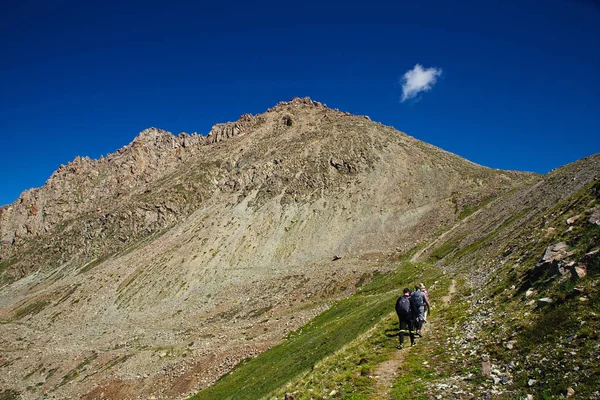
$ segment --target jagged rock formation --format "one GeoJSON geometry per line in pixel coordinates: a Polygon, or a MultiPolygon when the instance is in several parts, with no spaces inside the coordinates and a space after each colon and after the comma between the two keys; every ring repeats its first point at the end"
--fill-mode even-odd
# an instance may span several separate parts
{"type": "Polygon", "coordinates": [[[207,385],[245,357],[260,353],[324,308],[328,302],[349,294],[375,274],[393,266],[387,261],[453,223],[471,206],[542,179],[534,174],[494,170],[479,166],[365,117],[350,115],[305,98],[284,102],[257,116],[243,115],[237,122],[215,125],[208,135],[176,135],[154,128],[143,131],[130,144],[100,160],[79,158],[57,170],[43,187],[25,192],[14,204],[0,208],[0,272],[3,278],[0,299],[0,346],[7,350],[0,361],[0,385],[22,393],[25,398],[83,396],[88,398],[154,396],[177,398],[207,385]]]}

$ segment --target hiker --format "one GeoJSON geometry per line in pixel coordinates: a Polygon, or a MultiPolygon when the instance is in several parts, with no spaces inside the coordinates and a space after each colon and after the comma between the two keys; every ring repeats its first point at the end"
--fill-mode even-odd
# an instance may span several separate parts
{"type": "Polygon", "coordinates": [[[425,303],[425,307],[423,315],[423,322],[427,322],[427,316],[431,306],[429,297],[428,292],[425,287],[423,283],[419,283],[420,291],[424,293],[426,302],[425,303]]]}
{"type": "Polygon", "coordinates": [[[421,337],[421,331],[425,318],[425,307],[429,305],[428,301],[426,298],[425,293],[420,290],[420,285],[417,285],[411,297],[414,299],[415,306],[417,310],[416,321],[416,333],[421,337]]]}
{"type": "Polygon", "coordinates": [[[403,295],[398,298],[396,302],[395,309],[398,316],[400,329],[399,338],[399,344],[398,348],[402,348],[404,340],[405,333],[408,333],[410,338],[411,346],[414,346],[415,342],[415,337],[414,333],[415,325],[415,319],[418,312],[415,305],[410,289],[404,287],[403,291],[403,295]]]}

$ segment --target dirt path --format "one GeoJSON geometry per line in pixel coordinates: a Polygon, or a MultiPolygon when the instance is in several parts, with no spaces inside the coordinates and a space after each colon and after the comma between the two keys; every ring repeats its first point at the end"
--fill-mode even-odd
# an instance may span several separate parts
{"type": "MultiPolygon", "coordinates": [[[[404,361],[404,352],[409,351],[410,347],[406,349],[400,349],[393,352],[390,359],[377,365],[373,372],[375,383],[374,387],[376,391],[370,398],[370,400],[391,400],[390,393],[390,389],[404,361]]],[[[448,294],[441,299],[444,304],[448,304],[451,300],[453,295],[456,291],[456,281],[453,279],[448,289],[448,294]]],[[[426,335],[431,323],[425,323],[422,329],[422,333],[426,335]]],[[[432,321],[432,326],[435,326],[435,321],[432,321]]]]}
{"type": "Polygon", "coordinates": [[[445,305],[446,304],[450,303],[451,300],[453,295],[456,291],[456,281],[453,279],[448,290],[448,295],[442,297],[442,301],[445,305]]]}
{"type": "Polygon", "coordinates": [[[376,392],[369,398],[372,400],[384,400],[391,399],[389,392],[395,378],[397,376],[404,359],[404,350],[396,350],[392,355],[390,359],[376,366],[373,375],[376,381],[375,386],[376,392]]]}

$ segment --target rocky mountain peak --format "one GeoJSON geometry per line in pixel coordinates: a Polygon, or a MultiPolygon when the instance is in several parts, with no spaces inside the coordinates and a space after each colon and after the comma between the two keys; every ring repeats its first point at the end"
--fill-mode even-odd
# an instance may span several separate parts
{"type": "Polygon", "coordinates": [[[306,97],[300,98],[301,97],[296,97],[289,101],[283,101],[268,109],[267,112],[275,112],[285,110],[292,108],[296,108],[305,106],[321,108],[328,108],[326,105],[317,101],[313,101],[310,97],[306,97]]]}
{"type": "Polygon", "coordinates": [[[194,133],[190,134],[183,132],[175,136],[170,132],[154,127],[150,127],[139,133],[129,146],[125,146],[125,148],[141,146],[149,149],[164,150],[172,150],[181,147],[189,147],[193,145],[201,145],[206,143],[206,138],[198,133],[194,133]]]}
{"type": "Polygon", "coordinates": [[[132,144],[143,144],[155,146],[167,145],[172,143],[176,139],[174,135],[164,130],[154,127],[150,127],[140,132],[133,141],[132,144]]]}

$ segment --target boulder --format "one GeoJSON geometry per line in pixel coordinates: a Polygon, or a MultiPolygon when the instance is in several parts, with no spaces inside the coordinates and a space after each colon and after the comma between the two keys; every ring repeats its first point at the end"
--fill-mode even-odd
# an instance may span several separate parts
{"type": "Polygon", "coordinates": [[[600,208],[597,207],[588,211],[591,213],[590,217],[588,220],[588,222],[593,224],[600,225],[600,208]]]}
{"type": "Polygon", "coordinates": [[[579,219],[579,215],[577,215],[572,217],[571,217],[566,220],[567,225],[571,225],[579,219]]]}
{"type": "Polygon", "coordinates": [[[568,245],[564,241],[547,247],[541,259],[536,264],[535,268],[528,273],[530,281],[535,281],[546,273],[550,275],[566,275],[569,271],[562,264],[562,260],[574,253],[568,251],[568,245]]]}
{"type": "Polygon", "coordinates": [[[587,266],[584,264],[577,264],[570,267],[569,270],[571,274],[571,279],[575,280],[583,278],[587,275],[587,266]]]}
{"type": "Polygon", "coordinates": [[[543,298],[538,299],[537,304],[538,308],[540,308],[544,307],[553,303],[553,301],[551,298],[547,297],[543,298]]]}
{"type": "Polygon", "coordinates": [[[488,356],[483,356],[482,359],[481,371],[482,375],[487,377],[491,376],[491,365],[488,356]]]}
{"type": "Polygon", "coordinates": [[[583,262],[588,263],[593,261],[593,257],[594,259],[598,254],[600,251],[600,250],[594,250],[585,254],[582,260],[583,262]]]}
{"type": "Polygon", "coordinates": [[[567,250],[568,246],[565,242],[561,242],[556,244],[549,246],[546,250],[542,258],[541,262],[549,263],[562,260],[567,254],[567,250]]]}

